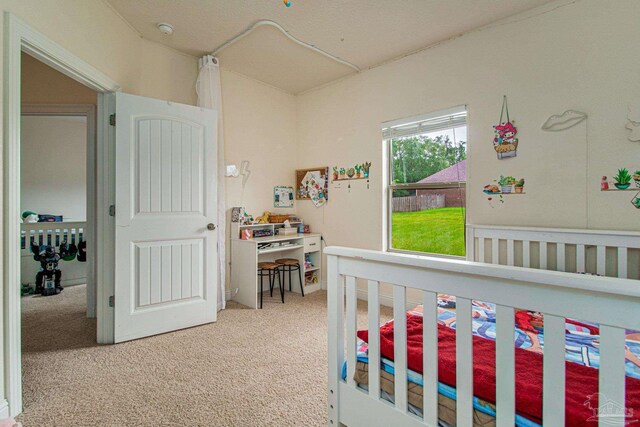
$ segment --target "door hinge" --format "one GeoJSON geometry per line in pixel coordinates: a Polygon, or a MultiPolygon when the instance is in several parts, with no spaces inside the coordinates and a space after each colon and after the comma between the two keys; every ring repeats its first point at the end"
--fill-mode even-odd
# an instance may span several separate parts
{"type": "Polygon", "coordinates": [[[116,114],[111,114],[109,117],[109,123],[111,126],[115,126],[116,124],[116,114]]]}
{"type": "Polygon", "coordinates": [[[110,205],[109,208],[109,215],[111,216],[115,216],[116,212],[116,206],[114,205],[110,205]]]}
{"type": "Polygon", "coordinates": [[[108,301],[108,306],[110,307],[114,307],[115,303],[115,299],[114,296],[109,296],[108,301]]]}

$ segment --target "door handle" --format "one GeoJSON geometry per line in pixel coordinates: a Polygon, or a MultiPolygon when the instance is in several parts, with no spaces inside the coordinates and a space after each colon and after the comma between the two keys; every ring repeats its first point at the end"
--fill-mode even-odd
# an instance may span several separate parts
{"type": "Polygon", "coordinates": [[[216,229],[216,227],[213,223],[209,223],[207,226],[207,229],[210,231],[212,231],[216,229]]]}

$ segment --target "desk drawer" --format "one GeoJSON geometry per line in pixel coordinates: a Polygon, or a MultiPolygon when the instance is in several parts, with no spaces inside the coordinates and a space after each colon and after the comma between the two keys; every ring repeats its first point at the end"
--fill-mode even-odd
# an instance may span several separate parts
{"type": "Polygon", "coordinates": [[[304,252],[306,253],[316,251],[320,251],[321,249],[321,240],[319,236],[313,236],[309,237],[305,237],[304,240],[304,252]]]}

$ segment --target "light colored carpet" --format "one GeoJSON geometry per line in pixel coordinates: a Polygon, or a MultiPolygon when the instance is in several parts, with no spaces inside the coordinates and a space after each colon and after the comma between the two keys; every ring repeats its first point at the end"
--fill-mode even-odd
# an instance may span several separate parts
{"type": "MultiPolygon", "coordinates": [[[[26,427],[39,426],[326,426],[327,343],[326,292],[318,292],[303,297],[287,292],[285,305],[266,297],[264,310],[251,310],[234,303],[228,304],[228,309],[219,314],[217,323],[111,346],[95,345],[95,321],[85,317],[85,285],[68,288],[60,295],[48,297],[27,297],[23,299],[23,351],[24,413],[19,418],[26,427]]],[[[366,328],[366,305],[361,305],[358,323],[366,328]]]]}

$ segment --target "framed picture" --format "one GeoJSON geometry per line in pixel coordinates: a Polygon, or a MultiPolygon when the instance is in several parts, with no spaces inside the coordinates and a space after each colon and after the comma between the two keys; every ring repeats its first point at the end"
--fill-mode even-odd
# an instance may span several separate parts
{"type": "Polygon", "coordinates": [[[275,186],[274,189],[274,208],[288,208],[293,207],[294,203],[294,191],[293,187],[287,186],[275,186]]]}
{"type": "Polygon", "coordinates": [[[319,167],[317,168],[313,168],[296,170],[296,175],[295,179],[296,187],[295,186],[296,192],[295,198],[298,200],[312,200],[313,192],[310,183],[313,179],[315,183],[321,183],[321,187],[323,188],[323,196],[325,201],[328,200],[328,167],[319,167]]]}

